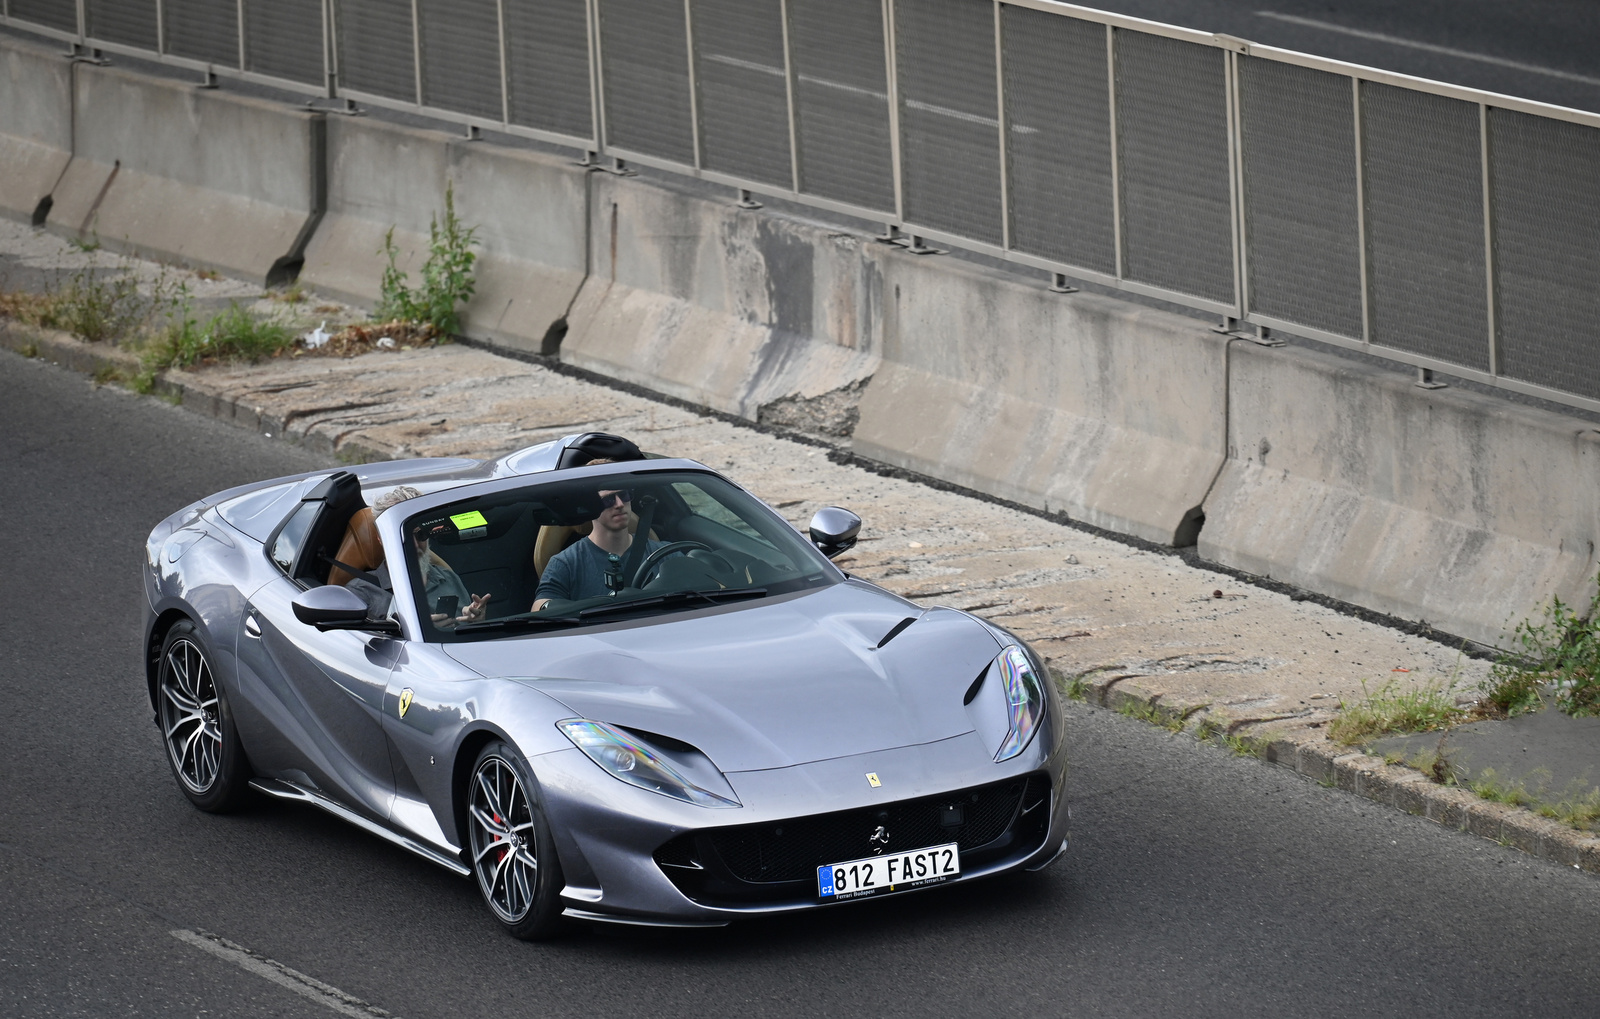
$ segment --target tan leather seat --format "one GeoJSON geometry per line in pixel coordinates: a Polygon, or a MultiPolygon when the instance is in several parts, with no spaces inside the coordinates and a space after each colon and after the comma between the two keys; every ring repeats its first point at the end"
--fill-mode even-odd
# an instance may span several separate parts
{"type": "MultiPolygon", "coordinates": [[[[335,558],[340,562],[364,571],[371,571],[383,564],[385,558],[381,540],[375,526],[375,516],[371,507],[364,507],[354,514],[347,526],[345,534],[335,558]]],[[[330,571],[328,583],[345,586],[353,578],[351,574],[335,565],[330,571]]]]}

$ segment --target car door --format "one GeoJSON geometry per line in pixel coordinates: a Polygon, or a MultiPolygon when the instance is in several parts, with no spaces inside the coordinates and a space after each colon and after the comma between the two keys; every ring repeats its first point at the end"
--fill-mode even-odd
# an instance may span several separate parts
{"type": "Polygon", "coordinates": [[[292,601],[304,588],[283,576],[257,591],[248,602],[239,658],[256,672],[281,704],[284,727],[290,730],[305,776],[275,775],[299,783],[308,777],[317,789],[378,819],[389,818],[394,795],[394,776],[381,717],[388,679],[402,642],[395,638],[358,631],[321,631],[294,618],[292,601]]]}
{"type": "Polygon", "coordinates": [[[241,680],[253,686],[255,708],[278,737],[251,748],[253,765],[264,775],[311,787],[373,818],[388,819],[394,796],[394,777],[381,719],[388,678],[402,644],[395,638],[362,631],[321,631],[295,618],[292,600],[316,580],[307,567],[327,508],[321,499],[308,496],[265,544],[270,578],[247,598],[237,649],[241,680]]]}

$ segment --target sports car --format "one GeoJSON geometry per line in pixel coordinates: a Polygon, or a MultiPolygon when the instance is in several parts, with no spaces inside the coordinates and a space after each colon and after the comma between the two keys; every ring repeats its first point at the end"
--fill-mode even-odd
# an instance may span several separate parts
{"type": "Polygon", "coordinates": [[[495,919],[518,938],[548,937],[569,918],[666,926],[713,926],[754,915],[813,909],[1049,865],[1067,848],[1066,751],[1059,698],[1036,652],[1006,630],[960,610],[921,607],[840,570],[831,560],[855,544],[862,520],[838,506],[819,510],[806,535],[725,476],[695,461],[648,455],[618,436],[587,432],[490,460],[412,459],[285,477],[224,491],[178,510],[150,532],[144,569],[146,680],[158,730],[179,789],[202,811],[227,812],[258,794],[313,805],[475,882],[495,919]],[[589,590],[541,582],[589,570],[589,590]]]}

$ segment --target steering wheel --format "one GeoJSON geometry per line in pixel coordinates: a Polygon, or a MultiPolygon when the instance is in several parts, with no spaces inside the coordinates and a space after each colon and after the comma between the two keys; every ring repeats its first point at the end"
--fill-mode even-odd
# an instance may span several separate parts
{"type": "Polygon", "coordinates": [[[641,588],[653,578],[652,573],[664,559],[671,555],[682,553],[686,554],[692,551],[704,551],[716,555],[716,551],[709,546],[699,541],[685,540],[670,542],[650,552],[641,564],[628,585],[635,588],[641,588]]]}

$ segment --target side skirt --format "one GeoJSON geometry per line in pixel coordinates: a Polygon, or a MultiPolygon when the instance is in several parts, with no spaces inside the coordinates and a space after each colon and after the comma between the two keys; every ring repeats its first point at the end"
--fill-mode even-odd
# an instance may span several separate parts
{"type": "Polygon", "coordinates": [[[285,781],[273,779],[255,779],[250,782],[251,787],[273,798],[304,803],[316,806],[343,820],[463,877],[470,876],[471,872],[460,860],[406,836],[395,832],[352,811],[340,804],[320,794],[285,781]]]}

